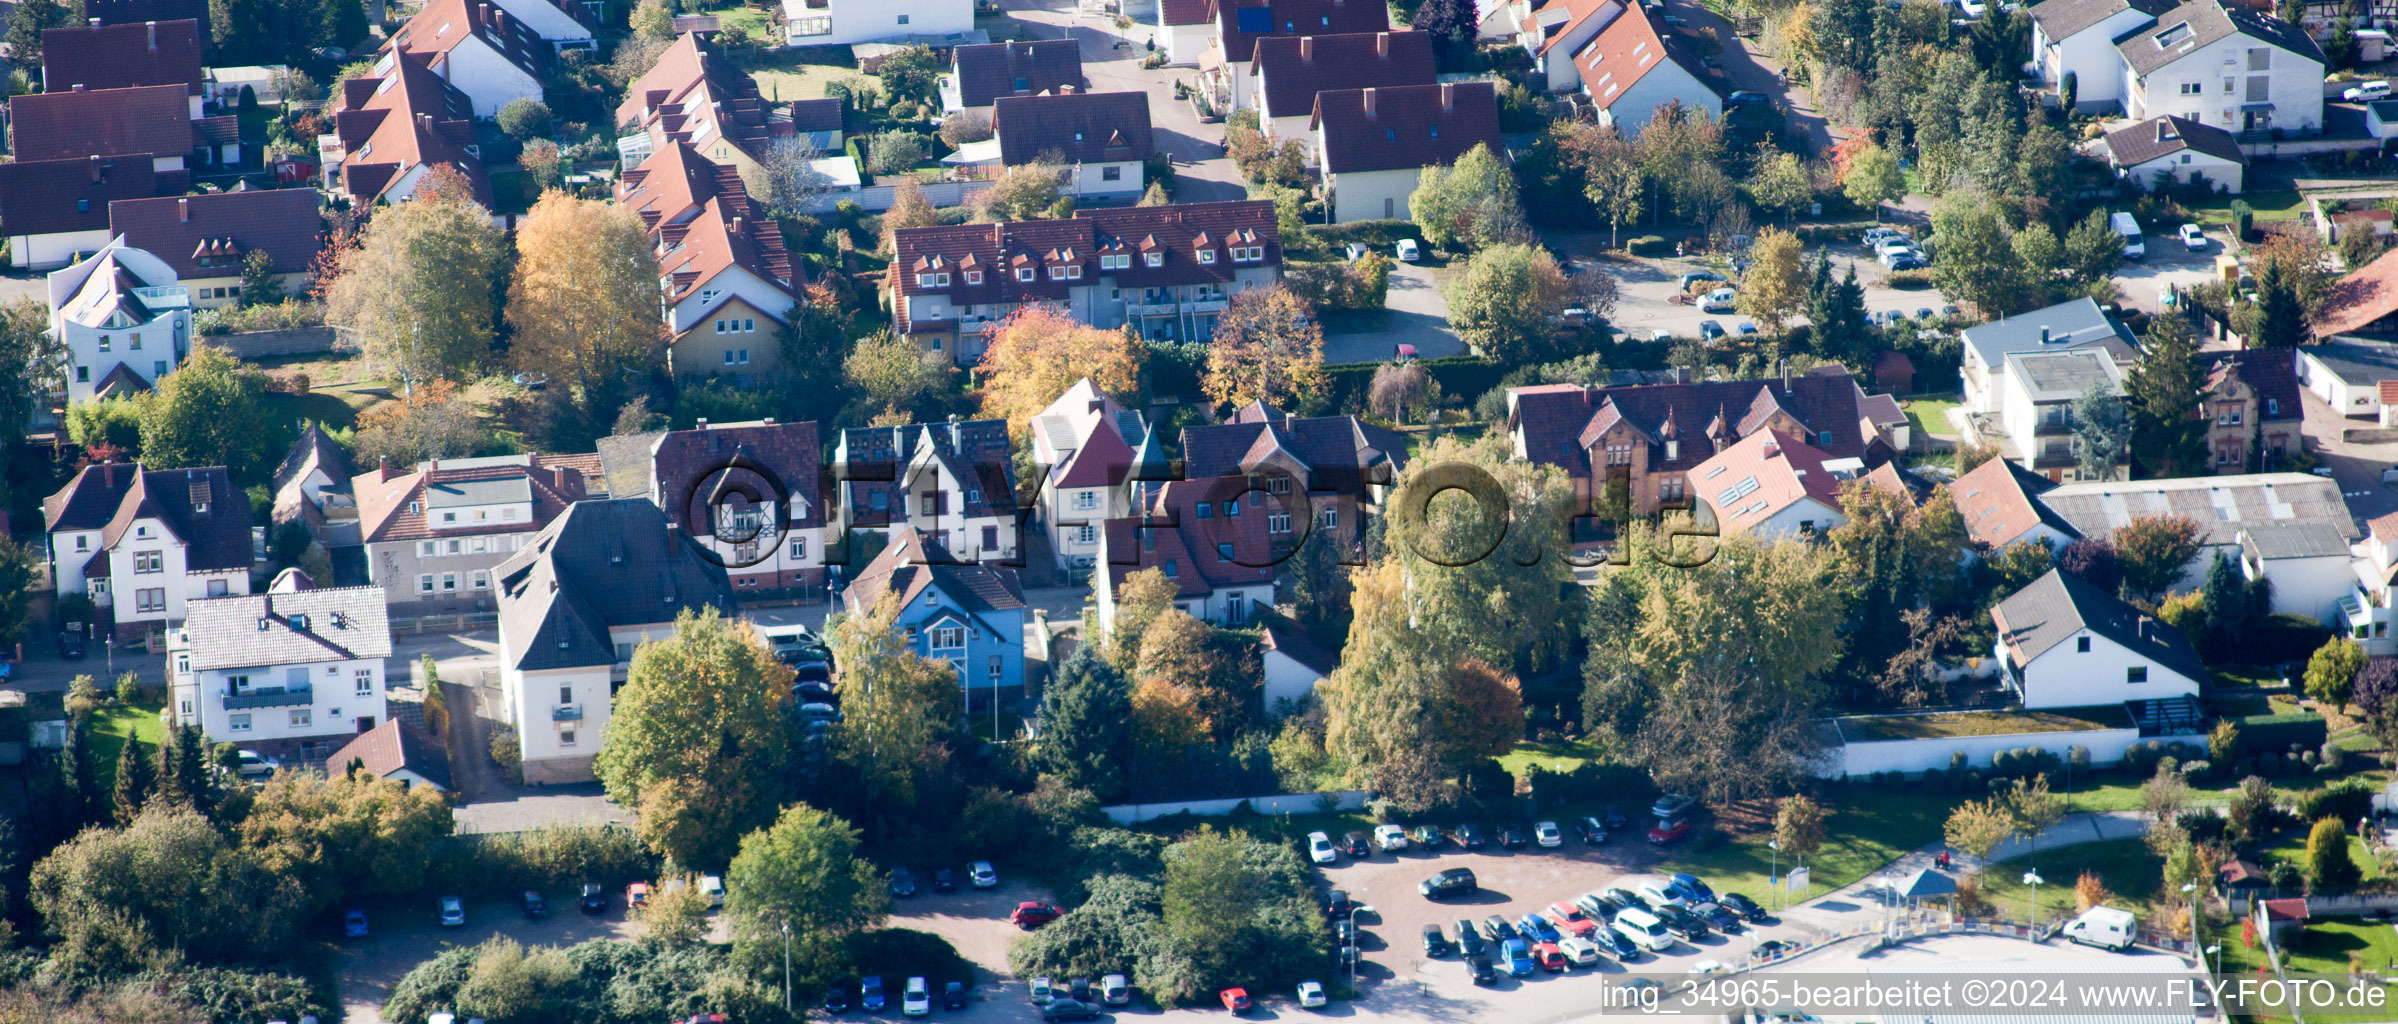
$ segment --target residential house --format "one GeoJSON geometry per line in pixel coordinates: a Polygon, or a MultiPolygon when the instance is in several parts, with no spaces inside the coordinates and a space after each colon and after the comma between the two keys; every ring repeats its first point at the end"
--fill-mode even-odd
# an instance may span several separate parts
{"type": "Polygon", "coordinates": [[[2185,183],[2203,182],[2226,193],[2241,193],[2247,159],[2233,135],[2226,130],[2173,115],[2162,115],[2106,134],[2103,138],[2109,161],[2118,176],[2136,183],[2143,189],[2155,190],[2166,181],[2185,183]]]}
{"type": "MultiPolygon", "coordinates": [[[[2324,299],[2312,325],[2314,337],[2338,342],[2391,337],[2398,334],[2398,286],[2398,251],[2383,253],[2362,267],[2352,269],[2337,282],[2324,299]]],[[[2347,408],[2335,402],[2335,408],[2347,408]]]]}
{"type": "Polygon", "coordinates": [[[1279,715],[1298,708],[1313,696],[1316,687],[1338,669],[1339,657],[1318,644],[1296,625],[1278,616],[1268,615],[1260,618],[1260,664],[1264,681],[1261,693],[1262,704],[1269,713],[1279,715]]]}
{"type": "Polygon", "coordinates": [[[1263,537],[1277,559],[1319,532],[1339,551],[1356,551],[1373,515],[1379,514],[1410,448],[1405,437],[1350,416],[1296,417],[1264,402],[1253,402],[1235,411],[1225,422],[1184,427],[1180,446],[1184,457],[1180,491],[1165,496],[1164,506],[1199,524],[1206,540],[1207,519],[1241,517],[1243,505],[1266,522],[1263,537]]]}
{"type": "Polygon", "coordinates": [[[1100,630],[1112,629],[1118,596],[1128,574],[1157,570],[1175,585],[1174,606],[1199,619],[1220,626],[1243,626],[1273,608],[1277,569],[1288,548],[1277,554],[1277,537],[1285,546],[1296,542],[1297,530],[1313,528],[1302,505],[1280,495],[1270,507],[1263,504],[1264,492],[1243,493],[1213,486],[1210,481],[1192,479],[1169,482],[1150,491],[1138,515],[1108,520],[1102,525],[1098,569],[1092,577],[1100,630]]]}
{"type": "Polygon", "coordinates": [[[965,693],[965,710],[1020,701],[1026,696],[1024,671],[1025,631],[1029,608],[1015,570],[949,551],[917,527],[896,530],[890,544],[860,571],[843,592],[843,608],[853,616],[870,614],[886,599],[898,603],[893,628],[904,635],[908,649],[922,657],[949,663],[965,693]]]}
{"type": "Polygon", "coordinates": [[[235,743],[269,758],[315,762],[389,720],[385,662],[394,648],[381,590],[373,587],[315,589],[305,575],[288,569],[266,593],[192,600],[181,626],[168,634],[169,692],[177,721],[197,726],[207,741],[235,743]]]}
{"type": "Polygon", "coordinates": [[[199,101],[183,83],[103,89],[88,89],[79,85],[60,92],[19,95],[9,100],[8,123],[11,152],[21,161],[83,160],[93,157],[132,159],[149,156],[156,171],[215,170],[240,163],[239,129],[235,115],[202,118],[193,116],[199,101]]]}
{"type": "Polygon", "coordinates": [[[2137,338],[2110,313],[2088,298],[2082,298],[1965,329],[1961,334],[1963,348],[1960,372],[1967,415],[1996,415],[2002,413],[2007,356],[2017,353],[2064,351],[2092,348],[2106,352],[2117,364],[2127,365],[2138,360],[2140,349],[2137,338]]]}
{"type": "Polygon", "coordinates": [[[672,637],[678,615],[711,609],[729,618],[737,613],[725,570],[690,547],[658,506],[642,497],[571,504],[495,569],[502,692],[507,716],[515,723],[524,781],[543,784],[589,781],[611,717],[613,693],[623,684],[638,644],[672,637]]]}
{"type": "MultiPolygon", "coordinates": [[[[697,34],[683,34],[664,51],[653,66],[630,85],[616,112],[620,164],[633,169],[675,142],[686,143],[708,160],[750,175],[760,171],[774,144],[799,134],[792,110],[765,101],[754,78],[697,34]]],[[[825,102],[833,104],[829,120],[836,137],[841,127],[839,100],[802,101],[811,105],[811,144],[820,143],[825,102]]],[[[841,145],[837,137],[828,145],[816,145],[818,151],[837,151],[841,145]]]]}
{"type": "Polygon", "coordinates": [[[955,46],[950,71],[941,79],[940,92],[944,114],[969,113],[991,119],[994,115],[993,104],[999,97],[1023,97],[1083,89],[1087,84],[1082,68],[1080,43],[1072,38],[1052,40],[1028,40],[955,46]]]}
{"type": "Polygon", "coordinates": [[[602,4],[597,0],[490,0],[493,4],[558,52],[574,49],[591,50],[596,48],[596,27],[603,17],[602,4]]]}
{"type": "Polygon", "coordinates": [[[1723,114],[1723,94],[1719,89],[1720,75],[1708,68],[1680,40],[1660,31],[1646,7],[1634,7],[1608,22],[1589,43],[1573,53],[1572,62],[1579,75],[1582,91],[1600,124],[1613,124],[1624,137],[1633,138],[1661,112],[1723,114]]]}
{"type": "Polygon", "coordinates": [[[332,130],[317,141],[324,189],[358,207],[400,202],[412,197],[431,171],[446,166],[462,176],[478,202],[489,210],[493,205],[489,181],[480,159],[471,103],[465,94],[414,60],[379,61],[373,76],[343,81],[330,109],[332,130]]]}
{"type": "Polygon", "coordinates": [[[84,466],[66,486],[43,501],[50,575],[59,595],[88,594],[104,623],[144,628],[184,621],[188,604],[205,598],[249,594],[253,557],[250,502],[222,467],[151,471],[134,464],[104,463],[84,466]]]}
{"type": "Polygon", "coordinates": [[[1146,91],[1099,93],[1069,92],[1060,94],[1000,97],[993,105],[994,140],[1000,164],[1013,168],[1050,158],[1062,160],[1067,176],[1064,192],[1085,203],[1134,203],[1145,191],[1145,162],[1158,152],[1152,139],[1146,91]]]}
{"type": "Polygon", "coordinates": [[[1311,36],[1388,32],[1391,28],[1387,6],[1364,0],[1209,0],[1210,15],[1215,24],[1209,56],[1201,58],[1199,86],[1214,109],[1224,112],[1254,108],[1257,104],[1252,64],[1258,40],[1275,36],[1311,36]]]}
{"type": "Polygon", "coordinates": [[[427,461],[407,470],[384,465],[354,477],[352,483],[370,580],[385,590],[390,604],[402,614],[417,615],[488,611],[493,607],[496,570],[505,559],[531,545],[537,534],[587,495],[586,480],[601,475],[597,455],[521,455],[427,461]]]}
{"type": "Polygon", "coordinates": [[[1058,570],[1070,572],[1088,570],[1098,562],[1100,526],[1106,521],[1135,514],[1137,480],[1164,479],[1168,467],[1149,424],[1140,412],[1126,409],[1087,378],[1077,382],[1030,422],[1032,464],[1046,474],[1033,513],[1046,533],[1058,570]]]}
{"type": "MultiPolygon", "coordinates": [[[[700,550],[724,566],[736,596],[746,601],[820,586],[824,583],[826,506],[817,422],[779,423],[771,418],[755,422],[713,423],[701,418],[694,429],[660,432],[646,453],[647,497],[665,511],[669,524],[680,528],[700,550]]],[[[615,476],[603,453],[603,468],[615,476]]]]}
{"type": "Polygon", "coordinates": [[[2201,546],[2185,568],[2174,589],[2195,589],[2218,554],[2235,561],[2241,557],[2239,531],[2255,526],[2323,524],[2350,541],[2360,536],[2335,480],[2303,473],[2286,472],[2159,479],[2067,482],[2038,496],[2046,508],[2070,524],[2079,535],[2105,538],[2139,518],[2180,515],[2198,524],[2201,546]]]}
{"type": "Polygon", "coordinates": [[[708,161],[688,143],[673,141],[623,176],[616,188],[617,201],[640,215],[656,245],[661,275],[661,305],[668,329],[668,368],[679,377],[723,376],[744,385],[774,378],[780,368],[779,331],[797,305],[800,282],[796,263],[785,247],[779,225],[752,202],[735,166],[708,161]]]}
{"type": "Polygon", "coordinates": [[[1523,14],[1516,21],[1516,38],[1532,59],[1536,74],[1535,81],[1545,83],[1546,92],[1562,93],[1580,90],[1583,81],[1575,57],[1626,10],[1624,0],[1546,0],[1534,8],[1529,0],[1518,0],[1509,6],[1523,6],[1523,14]]]}
{"type": "Polygon", "coordinates": [[[101,157],[0,163],[0,234],[6,237],[10,265],[19,269],[46,270],[64,266],[79,256],[96,252],[113,237],[108,221],[108,205],[115,200],[179,193],[188,186],[189,172],[158,173],[148,155],[123,158],[101,157]]]}
{"type": "Polygon", "coordinates": [[[2181,631],[2076,576],[2054,569],[1996,605],[1990,612],[1999,636],[1993,650],[2007,681],[2027,710],[2123,705],[2143,724],[2195,715],[2194,703],[2209,676],[2188,638],[2181,631]]]}
{"type": "Polygon", "coordinates": [[[44,93],[70,92],[76,89],[99,90],[180,84],[188,89],[188,121],[203,119],[204,78],[200,22],[191,20],[102,25],[95,20],[89,25],[45,30],[42,34],[42,83],[44,93]]]}
{"type": "Polygon", "coordinates": [[[974,30],[974,8],[972,0],[780,0],[775,13],[787,46],[841,46],[914,37],[942,37],[966,34],[974,30]]]}
{"type": "Polygon", "coordinates": [[[2296,353],[2287,349],[2254,349],[2205,355],[2209,367],[2201,397],[2201,418],[2207,422],[2206,445],[2218,474],[2269,471],[2279,466],[2285,457],[2300,450],[2303,415],[2296,353]]]}
{"type": "Polygon", "coordinates": [[[845,138],[843,101],[834,97],[793,101],[789,105],[794,133],[810,148],[821,153],[837,153],[843,150],[845,138]]]}
{"type": "Polygon", "coordinates": [[[2091,347],[2073,351],[2037,351],[2008,353],[2000,379],[1999,417],[1970,419],[1975,440],[2000,444],[2005,458],[2055,479],[2111,478],[2122,467],[2083,465],[2073,443],[2077,420],[2075,404],[2094,388],[2117,399],[2124,396],[2124,374],[2110,354],[2091,347]]]}
{"type": "Polygon", "coordinates": [[[396,781],[406,790],[422,786],[446,794],[454,789],[447,747],[417,727],[394,718],[361,733],[325,760],[328,775],[346,772],[353,764],[372,777],[396,781]]]}
{"type": "Polygon", "coordinates": [[[128,245],[149,252],[167,263],[190,293],[194,308],[217,308],[241,303],[245,264],[254,251],[268,254],[279,294],[289,296],[301,292],[326,240],[317,214],[321,196],[314,189],[239,190],[186,196],[116,200],[109,206],[110,229],[128,245]]]}
{"type": "Polygon", "coordinates": [[[2325,59],[2316,43],[2301,29],[2265,12],[2216,0],[2188,0],[2148,25],[2116,38],[2127,115],[2139,121],[2170,114],[2257,140],[2274,138],[2273,133],[2316,135],[2323,125],[2325,59]]]}
{"type": "Polygon", "coordinates": [[[204,56],[212,52],[211,22],[207,0],[85,0],[80,8],[87,22],[107,26],[190,20],[197,24],[197,37],[204,56]]]}
{"type": "Polygon", "coordinates": [[[1215,41],[1216,21],[1211,15],[1212,0],[1157,0],[1155,14],[1156,42],[1172,66],[1194,66],[1215,41]]]}
{"type": "Polygon", "coordinates": [[[1489,81],[1318,92],[1311,126],[1323,178],[1332,196],[1334,222],[1410,219],[1409,202],[1424,167],[1451,164],[1478,145],[1487,146],[1495,157],[1505,152],[1498,130],[1495,85],[1489,81]]]}
{"type": "Polygon", "coordinates": [[[895,330],[964,364],[980,358],[990,328],[1026,304],[1046,304],[1063,309],[1080,322],[1106,329],[1129,327],[1146,339],[1205,341],[1212,337],[1215,323],[1230,295],[1280,282],[1281,249],[1273,203],[1261,200],[1084,209],[1067,219],[913,228],[896,231],[892,279],[895,330]]]}
{"type": "Polygon", "coordinates": [[[304,424],[299,436],[269,481],[273,504],[270,520],[277,525],[293,521],[304,523],[318,542],[330,549],[337,546],[356,547],[360,542],[355,497],[351,487],[352,472],[346,452],[315,422],[304,424]],[[346,536],[337,535],[328,505],[347,522],[346,536]]]}
{"type": "Polygon", "coordinates": [[[1989,555],[2019,543],[2040,543],[2057,552],[2081,536],[2078,530],[2039,499],[2059,484],[2032,472],[2007,459],[1993,458],[1956,479],[1948,489],[1976,555],[1989,555]]]}
{"type": "Polygon", "coordinates": [[[2044,86],[2062,93],[2071,81],[2076,110],[2101,110],[2120,106],[2125,100],[2121,57],[2115,47],[2115,39],[2152,24],[2174,7],[2172,0],[2043,0],[2029,8],[2032,19],[2032,57],[2044,86]]]}
{"type": "Polygon", "coordinates": [[[2301,383],[2341,416],[2382,415],[2386,418],[2381,392],[2383,382],[2398,381],[2398,343],[2344,335],[2323,344],[2305,346],[2297,350],[2301,383]]]}
{"type": "Polygon", "coordinates": [[[203,91],[205,100],[223,107],[237,107],[246,91],[255,104],[262,106],[277,104],[284,100],[285,75],[292,69],[287,65],[240,65],[203,68],[203,91]]]}
{"type": "Polygon", "coordinates": [[[1270,36],[1258,40],[1251,69],[1261,131],[1278,146],[1294,140],[1313,148],[1317,92],[1433,84],[1437,75],[1431,38],[1423,32],[1402,31],[1298,36],[1270,36]]]}
{"type": "Polygon", "coordinates": [[[882,530],[896,543],[906,532],[921,531],[931,545],[971,563],[1020,564],[1019,509],[1015,499],[1012,460],[1005,420],[952,421],[945,423],[843,429],[833,457],[840,501],[826,543],[840,545],[844,565],[851,531],[882,530]]]}
{"type": "Polygon", "coordinates": [[[180,364],[191,342],[191,300],[172,267],[159,257],[114,238],[86,261],[51,272],[47,279],[49,333],[63,357],[64,395],[67,405],[146,390],[180,364]]]}
{"type": "Polygon", "coordinates": [[[1722,536],[1750,536],[1765,541],[1814,538],[1847,521],[1841,509],[1841,489],[1861,471],[1862,461],[1853,457],[1839,461],[1793,434],[1768,429],[1746,436],[1713,455],[1690,472],[1694,488],[1712,509],[1712,516],[1722,536]]]}
{"type": "Polygon", "coordinates": [[[2390,513],[2369,521],[2363,541],[2353,546],[2351,591],[2341,600],[2335,614],[2323,623],[2359,643],[2370,656],[2380,657],[2398,653],[2398,638],[2391,637],[2390,626],[2398,605],[2398,513],[2390,513]]]}
{"type": "Polygon", "coordinates": [[[390,39],[376,68],[382,74],[398,58],[421,64],[468,98],[473,116],[492,119],[507,104],[516,99],[542,100],[543,78],[554,50],[539,34],[492,0],[428,0],[390,39]]]}
{"type": "Polygon", "coordinates": [[[1811,374],[1766,380],[1720,381],[1592,388],[1567,384],[1510,388],[1506,426],[1517,458],[1560,467],[1573,483],[1577,502],[1592,508],[1611,483],[1624,484],[1634,513],[1646,516],[1664,508],[1686,508],[1702,491],[1691,471],[1736,442],[1768,430],[1803,438],[1833,459],[1858,459],[1865,468],[1877,467],[1908,447],[1905,426],[1884,421],[1870,410],[1882,396],[1867,396],[1849,376],[1811,374]]]}
{"type": "Polygon", "coordinates": [[[2355,590],[2354,559],[2347,534],[2322,523],[2248,524],[2238,532],[2239,551],[2238,562],[2245,580],[2270,582],[2270,612],[2302,615],[2318,623],[2337,624],[2343,601],[2355,590]]]}

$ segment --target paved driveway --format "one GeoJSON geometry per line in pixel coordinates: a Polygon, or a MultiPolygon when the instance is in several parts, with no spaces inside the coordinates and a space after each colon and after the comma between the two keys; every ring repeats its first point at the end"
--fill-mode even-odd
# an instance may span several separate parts
{"type": "Polygon", "coordinates": [[[1119,32],[1110,17],[1081,15],[1076,4],[1042,0],[1001,0],[1008,13],[1024,26],[1029,37],[1041,39],[1075,38],[1081,45],[1084,72],[1093,91],[1142,91],[1148,93],[1152,132],[1159,150],[1173,159],[1176,176],[1176,198],[1179,203],[1245,199],[1246,185],[1222,150],[1222,124],[1202,124],[1189,104],[1173,96],[1175,79],[1197,74],[1191,68],[1143,70],[1139,65],[1148,52],[1144,44],[1155,34],[1152,25],[1137,20],[1131,29],[1119,32]]]}
{"type": "Polygon", "coordinates": [[[2343,417],[2312,392],[2301,389],[2301,399],[2305,408],[2304,438],[2307,445],[2334,474],[2350,512],[2360,528],[2370,520],[2398,510],[2398,488],[2382,482],[2381,472],[2398,464],[2398,443],[2359,444],[2342,439],[2345,430],[2377,428],[2373,419],[2343,417]]]}
{"type": "Polygon", "coordinates": [[[1385,310],[1335,314],[1326,318],[1325,361],[1331,364],[1386,361],[1394,357],[1397,344],[1414,345],[1420,358],[1436,358],[1464,354],[1467,348],[1448,324],[1448,308],[1442,289],[1450,277],[1461,270],[1459,266],[1438,267],[1422,264],[1393,263],[1385,310]]]}
{"type": "Polygon", "coordinates": [[[1781,61],[1759,49],[1759,40],[1736,38],[1731,23],[1703,6],[1684,0],[1665,0],[1666,11],[1689,21],[1691,29],[1713,27],[1725,45],[1719,59],[1735,89],[1764,93],[1775,98],[1786,113],[1790,125],[1806,137],[1810,153],[1827,150],[1848,134],[1834,127],[1815,107],[1811,96],[1806,88],[1784,84],[1780,76],[1781,61]]]}

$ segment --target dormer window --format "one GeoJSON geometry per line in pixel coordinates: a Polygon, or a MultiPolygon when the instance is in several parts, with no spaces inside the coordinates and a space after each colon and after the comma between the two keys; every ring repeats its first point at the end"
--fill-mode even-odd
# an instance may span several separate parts
{"type": "Polygon", "coordinates": [[[307,614],[295,614],[290,617],[292,628],[296,631],[307,631],[309,628],[309,620],[307,614]]]}
{"type": "Polygon", "coordinates": [[[1169,559],[1161,567],[1165,576],[1170,579],[1178,577],[1178,561],[1169,559]]]}
{"type": "Polygon", "coordinates": [[[1031,268],[1020,268],[1017,272],[1017,278],[1019,282],[1029,283],[1035,281],[1037,277],[1037,272],[1031,268]]]}
{"type": "Polygon", "coordinates": [[[918,287],[930,288],[937,287],[946,287],[950,284],[949,275],[945,273],[920,273],[915,276],[918,287]]]}
{"type": "Polygon", "coordinates": [[[1164,254],[1161,252],[1144,253],[1145,266],[1152,268],[1157,268],[1162,267],[1164,260],[1164,254]]]}
{"type": "Polygon", "coordinates": [[[1197,254],[1198,261],[1202,264],[1207,265],[1213,265],[1216,261],[1216,254],[1214,250],[1210,249],[1200,249],[1197,254]]]}
{"type": "Polygon", "coordinates": [[[967,285],[981,285],[984,279],[983,272],[976,270],[964,271],[964,280],[967,285]]]}

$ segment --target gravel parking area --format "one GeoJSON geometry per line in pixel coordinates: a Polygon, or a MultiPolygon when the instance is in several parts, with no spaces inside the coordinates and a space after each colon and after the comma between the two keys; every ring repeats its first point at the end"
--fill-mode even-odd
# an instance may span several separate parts
{"type": "MultiPolygon", "coordinates": [[[[495,936],[505,936],[527,946],[570,946],[597,938],[636,939],[643,933],[638,923],[626,916],[621,892],[612,893],[608,912],[589,916],[578,911],[573,893],[547,893],[552,916],[539,922],[525,918],[513,901],[477,902],[467,904],[467,924],[453,928],[440,927],[434,904],[368,906],[370,937],[341,941],[336,967],[346,1019],[352,1024],[374,1024],[383,1020],[379,1009],[394,985],[411,970],[452,947],[475,946],[495,936]]],[[[722,939],[722,914],[712,920],[722,939]]]]}
{"type": "MultiPolygon", "coordinates": [[[[950,942],[960,955],[980,968],[971,995],[977,1004],[996,1002],[1013,1007],[1026,1006],[1024,984],[1010,975],[1007,956],[1009,948],[1026,933],[1010,922],[1009,916],[1020,901],[1052,899],[1049,894],[1003,876],[999,888],[979,890],[966,886],[964,865],[955,867],[961,885],[954,893],[933,893],[930,884],[930,867],[917,872],[918,895],[895,901],[887,927],[910,929],[938,935],[950,942]]],[[[896,992],[899,982],[886,979],[896,992]]]]}

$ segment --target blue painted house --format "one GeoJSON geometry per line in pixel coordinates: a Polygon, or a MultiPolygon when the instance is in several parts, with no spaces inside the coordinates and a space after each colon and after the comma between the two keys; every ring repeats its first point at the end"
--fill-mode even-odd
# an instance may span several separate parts
{"type": "Polygon", "coordinates": [[[994,696],[1005,702],[1024,698],[1024,638],[1029,610],[1016,572],[1009,568],[961,562],[918,528],[894,530],[894,539],[844,590],[844,607],[852,614],[867,614],[887,595],[896,593],[902,606],[894,625],[905,633],[910,648],[924,657],[951,662],[967,695],[968,710],[989,707],[994,696]]]}

